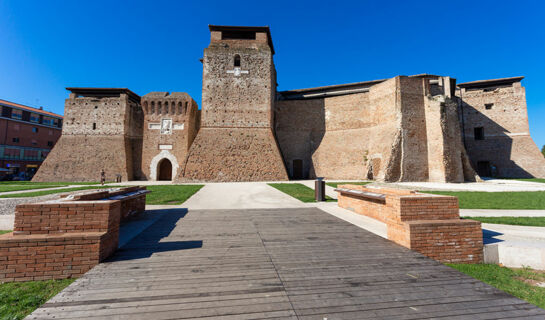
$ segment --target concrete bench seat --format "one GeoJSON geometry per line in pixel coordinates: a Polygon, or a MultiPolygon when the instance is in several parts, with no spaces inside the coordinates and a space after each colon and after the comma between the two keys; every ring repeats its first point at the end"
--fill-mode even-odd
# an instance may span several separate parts
{"type": "Polygon", "coordinates": [[[386,196],[385,194],[355,190],[344,188],[337,188],[333,190],[342,194],[349,195],[350,195],[367,199],[377,200],[378,201],[385,202],[386,196]]]}

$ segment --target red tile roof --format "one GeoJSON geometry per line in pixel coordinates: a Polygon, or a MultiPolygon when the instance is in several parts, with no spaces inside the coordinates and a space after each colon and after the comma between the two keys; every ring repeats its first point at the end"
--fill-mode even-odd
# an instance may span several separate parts
{"type": "Polygon", "coordinates": [[[15,103],[0,99],[0,104],[3,105],[9,106],[25,110],[35,113],[56,117],[61,119],[64,117],[61,115],[57,114],[36,108],[31,107],[15,103]]]}

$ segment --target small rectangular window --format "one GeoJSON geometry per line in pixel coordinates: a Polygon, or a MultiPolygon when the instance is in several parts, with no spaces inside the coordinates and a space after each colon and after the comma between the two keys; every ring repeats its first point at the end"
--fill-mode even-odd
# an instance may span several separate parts
{"type": "Polygon", "coordinates": [[[37,114],[31,113],[30,116],[30,122],[39,123],[39,115],[37,114]]]}
{"type": "Polygon", "coordinates": [[[11,114],[11,118],[19,120],[23,119],[22,118],[22,111],[17,109],[13,109],[11,114]]]}
{"type": "Polygon", "coordinates": [[[53,119],[49,117],[43,117],[42,123],[46,125],[53,125],[53,119]]]}
{"type": "Polygon", "coordinates": [[[11,140],[15,143],[19,143],[20,141],[19,137],[15,137],[11,140]]]}
{"type": "Polygon", "coordinates": [[[482,127],[477,127],[475,128],[474,129],[474,136],[475,140],[484,140],[484,128],[482,127]]]}
{"type": "Polygon", "coordinates": [[[251,31],[239,30],[241,31],[236,30],[230,31],[226,30],[222,31],[222,40],[255,40],[256,38],[256,33],[255,31],[251,31]]]}
{"type": "Polygon", "coordinates": [[[53,145],[53,141],[48,141],[47,144],[48,146],[52,147],[53,145]]]}
{"type": "Polygon", "coordinates": [[[492,108],[494,104],[492,103],[489,103],[485,104],[485,109],[489,110],[492,109],[492,108]]]}
{"type": "Polygon", "coordinates": [[[33,127],[32,132],[34,133],[38,133],[38,131],[39,131],[37,127],[33,127]]]}
{"type": "Polygon", "coordinates": [[[93,123],[92,127],[94,131],[95,129],[96,131],[96,123],[93,123]]]}

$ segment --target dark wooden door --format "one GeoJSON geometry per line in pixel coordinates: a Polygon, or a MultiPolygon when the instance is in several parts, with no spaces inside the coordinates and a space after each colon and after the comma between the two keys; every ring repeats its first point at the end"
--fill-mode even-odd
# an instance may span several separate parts
{"type": "Polygon", "coordinates": [[[303,179],[303,161],[300,159],[296,159],[292,161],[293,167],[292,166],[293,171],[293,179],[298,180],[303,179]]]}
{"type": "Polygon", "coordinates": [[[477,164],[477,170],[479,175],[483,177],[491,177],[491,173],[490,162],[486,161],[479,161],[477,164]]]}
{"type": "Polygon", "coordinates": [[[158,180],[172,180],[172,166],[171,162],[167,159],[163,159],[159,164],[159,168],[158,180]]]}

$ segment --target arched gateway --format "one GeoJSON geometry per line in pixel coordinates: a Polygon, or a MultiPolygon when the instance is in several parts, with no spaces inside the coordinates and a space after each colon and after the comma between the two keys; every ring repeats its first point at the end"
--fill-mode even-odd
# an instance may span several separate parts
{"type": "Polygon", "coordinates": [[[157,170],[158,174],[157,175],[157,180],[166,181],[171,181],[172,179],[172,164],[168,159],[164,158],[159,162],[157,170]]]}

